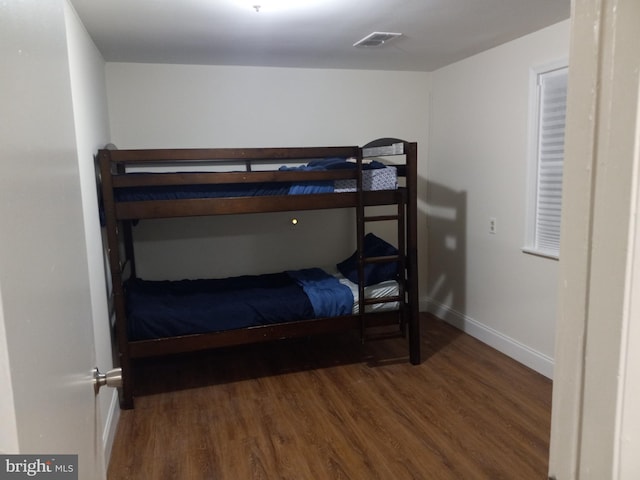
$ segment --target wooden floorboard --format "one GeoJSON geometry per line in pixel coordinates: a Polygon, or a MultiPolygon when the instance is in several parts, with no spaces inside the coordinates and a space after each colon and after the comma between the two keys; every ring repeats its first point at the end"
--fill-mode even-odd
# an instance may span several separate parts
{"type": "Polygon", "coordinates": [[[140,479],[229,480],[267,479],[272,480],[361,479],[365,480],[544,479],[547,474],[551,397],[551,381],[439,320],[423,314],[423,362],[417,367],[409,363],[405,339],[392,339],[363,344],[353,335],[324,336],[137,362],[135,408],[121,413],[109,469],[108,480],[140,479]]]}

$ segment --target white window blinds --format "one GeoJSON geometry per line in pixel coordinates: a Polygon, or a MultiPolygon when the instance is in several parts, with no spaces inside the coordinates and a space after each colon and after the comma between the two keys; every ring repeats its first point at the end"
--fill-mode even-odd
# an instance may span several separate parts
{"type": "Polygon", "coordinates": [[[557,257],[559,253],[562,198],[562,186],[567,95],[567,67],[539,74],[537,85],[538,91],[537,154],[536,196],[535,204],[533,250],[543,254],[557,257]]]}

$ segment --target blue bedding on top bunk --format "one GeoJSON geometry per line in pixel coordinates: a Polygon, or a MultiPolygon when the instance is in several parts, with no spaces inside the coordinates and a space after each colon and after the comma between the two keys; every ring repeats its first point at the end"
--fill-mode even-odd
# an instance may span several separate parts
{"type": "Polygon", "coordinates": [[[141,340],[220,331],[323,317],[350,314],[353,306],[353,297],[349,288],[343,285],[334,277],[317,268],[309,269],[261,275],[251,275],[221,279],[211,279],[168,281],[150,281],[138,279],[129,280],[125,285],[129,340],[141,340]]]}
{"type": "MultiPolygon", "coordinates": [[[[272,182],[268,183],[251,183],[235,184],[171,185],[121,188],[115,191],[115,200],[128,202],[154,200],[169,200],[236,197],[279,195],[288,195],[292,184],[288,182],[272,182]]],[[[148,175],[143,173],[129,175],[148,175]]]]}
{"type": "MultiPolygon", "coordinates": [[[[175,199],[217,198],[279,195],[288,195],[330,193],[334,192],[334,181],[329,180],[325,181],[285,182],[269,182],[253,183],[201,185],[174,185],[119,188],[115,190],[115,201],[177,200],[175,199]]],[[[341,169],[356,169],[356,164],[343,158],[327,158],[312,161],[305,165],[294,167],[281,166],[278,170],[285,171],[289,170],[306,171],[321,171],[341,169]]],[[[383,163],[375,161],[363,165],[364,170],[386,168],[383,163]]],[[[149,173],[129,173],[126,175],[149,175],[149,173]]]]}

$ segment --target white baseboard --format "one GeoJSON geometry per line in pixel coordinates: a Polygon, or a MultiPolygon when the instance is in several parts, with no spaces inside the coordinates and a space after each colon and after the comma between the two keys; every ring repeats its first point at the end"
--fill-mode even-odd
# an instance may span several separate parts
{"type": "Polygon", "coordinates": [[[112,392],[112,396],[108,412],[103,433],[104,456],[106,465],[108,467],[112,450],[120,414],[118,390],[114,388],[115,389],[110,389],[112,392]]]}
{"type": "Polygon", "coordinates": [[[547,355],[543,354],[520,342],[511,338],[496,330],[479,322],[474,319],[443,304],[428,299],[421,302],[421,310],[430,313],[515,360],[543,375],[548,378],[553,379],[554,360],[547,355]]]}

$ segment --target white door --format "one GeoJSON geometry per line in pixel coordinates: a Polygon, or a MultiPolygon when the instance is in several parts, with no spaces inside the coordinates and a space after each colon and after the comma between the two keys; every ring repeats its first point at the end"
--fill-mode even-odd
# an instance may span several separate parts
{"type": "Polygon", "coordinates": [[[9,372],[10,385],[3,385],[3,392],[13,393],[13,402],[0,402],[0,418],[9,425],[8,433],[16,438],[3,441],[5,445],[13,445],[23,454],[78,454],[80,479],[105,478],[102,442],[95,433],[99,424],[91,375],[95,359],[86,250],[65,30],[64,1],[8,0],[0,5],[0,232],[0,322],[4,321],[4,330],[7,355],[0,355],[0,372],[9,372]]]}

